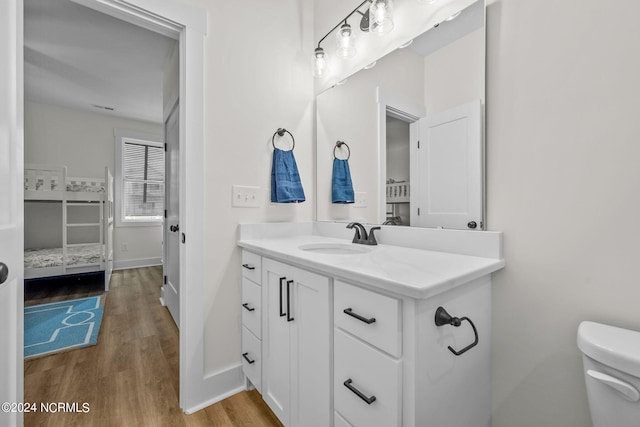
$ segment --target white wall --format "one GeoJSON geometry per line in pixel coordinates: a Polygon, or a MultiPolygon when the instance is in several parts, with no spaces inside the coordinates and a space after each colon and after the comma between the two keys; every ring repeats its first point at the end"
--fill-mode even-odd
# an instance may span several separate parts
{"type": "Polygon", "coordinates": [[[488,228],[505,232],[506,269],[494,275],[493,418],[494,427],[543,426],[581,427],[590,425],[579,351],[576,347],[576,332],[579,322],[586,319],[640,330],[638,262],[640,229],[635,226],[640,212],[640,156],[638,106],[640,95],[640,56],[636,55],[640,46],[640,3],[633,0],[602,2],[598,0],[531,1],[505,0],[492,2],[488,9],[488,90],[487,94],[488,228]]]}
{"type": "MultiPolygon", "coordinates": [[[[66,165],[68,176],[89,177],[104,177],[104,167],[108,166],[113,173],[115,169],[114,128],[124,128],[148,133],[163,134],[162,125],[148,122],[136,121],[117,117],[31,102],[25,102],[25,162],[62,165],[66,165]]],[[[117,227],[114,232],[114,262],[159,258],[162,256],[162,234],[160,225],[150,227],[117,227]],[[122,251],[122,244],[126,244],[128,251],[122,251]]],[[[29,228],[25,226],[25,234],[29,234],[29,228]]]]}
{"type": "MultiPolygon", "coordinates": [[[[165,109],[174,106],[167,104],[174,102],[179,96],[179,44],[176,40],[165,61],[163,68],[163,106],[165,109]]],[[[164,111],[165,115],[171,112],[169,111],[164,111]]]]}
{"type": "Polygon", "coordinates": [[[308,221],[313,219],[314,205],[313,81],[309,53],[313,48],[310,34],[312,26],[311,2],[307,0],[277,0],[265,2],[261,0],[229,1],[194,0],[190,2],[208,11],[208,31],[204,47],[205,67],[205,150],[206,172],[204,185],[206,194],[205,216],[208,220],[203,233],[208,244],[205,249],[205,263],[208,267],[204,294],[206,321],[204,343],[205,371],[212,374],[241,364],[241,252],[237,245],[237,223],[263,221],[308,221]],[[271,137],[280,126],[292,132],[296,139],[295,155],[307,201],[300,204],[272,204],[268,202],[272,154],[271,137]],[[231,208],[231,190],[233,184],[252,185],[262,187],[264,202],[261,208],[231,208]]]}
{"type": "Polygon", "coordinates": [[[468,34],[425,57],[425,81],[424,94],[427,113],[441,112],[479,99],[484,103],[485,93],[485,77],[484,73],[485,53],[484,47],[485,35],[483,27],[468,34]]]}

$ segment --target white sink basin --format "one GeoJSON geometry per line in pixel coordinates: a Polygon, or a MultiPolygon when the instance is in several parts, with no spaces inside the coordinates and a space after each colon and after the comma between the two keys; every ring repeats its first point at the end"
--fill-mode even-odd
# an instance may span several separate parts
{"type": "Polygon", "coordinates": [[[299,249],[308,252],[320,254],[343,255],[354,255],[367,253],[371,251],[371,248],[366,246],[350,243],[316,243],[314,244],[308,244],[299,246],[299,249]]]}

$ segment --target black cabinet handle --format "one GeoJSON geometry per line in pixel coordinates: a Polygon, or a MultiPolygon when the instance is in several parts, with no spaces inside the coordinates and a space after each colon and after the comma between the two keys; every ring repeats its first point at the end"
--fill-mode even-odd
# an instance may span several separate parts
{"type": "Polygon", "coordinates": [[[248,352],[242,354],[243,358],[250,364],[256,363],[255,362],[255,360],[250,359],[248,356],[248,352]]]}
{"type": "Polygon", "coordinates": [[[254,309],[256,308],[250,308],[248,305],[248,303],[245,303],[241,305],[247,310],[251,312],[256,310],[254,309]]]}
{"type": "Polygon", "coordinates": [[[255,267],[250,265],[251,264],[242,264],[243,267],[249,270],[255,270],[255,267]]]}
{"type": "Polygon", "coordinates": [[[358,314],[353,312],[351,308],[348,308],[343,310],[344,313],[361,321],[368,324],[372,324],[373,323],[377,321],[374,317],[370,318],[366,318],[358,314]]]}
{"type": "Polygon", "coordinates": [[[283,312],[283,304],[282,300],[283,296],[283,284],[286,279],[286,277],[282,277],[278,280],[280,280],[279,285],[279,313],[280,317],[283,317],[287,314],[283,312]]]}
{"type": "Polygon", "coordinates": [[[352,379],[348,378],[343,384],[351,391],[368,404],[371,405],[375,400],[376,402],[376,397],[373,395],[369,397],[365,395],[359,390],[354,386],[352,384],[352,379]]]}
{"type": "Polygon", "coordinates": [[[290,322],[294,320],[294,319],[292,316],[291,318],[290,299],[290,285],[294,282],[293,280],[289,280],[288,282],[287,280],[287,321],[290,322]]]}

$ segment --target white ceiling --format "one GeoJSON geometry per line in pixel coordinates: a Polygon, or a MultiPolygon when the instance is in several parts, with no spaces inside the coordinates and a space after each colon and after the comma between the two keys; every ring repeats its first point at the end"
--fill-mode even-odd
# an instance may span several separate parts
{"type": "Polygon", "coordinates": [[[24,0],[24,20],[25,98],[30,101],[56,105],[135,119],[163,123],[162,73],[164,62],[175,41],[169,38],[66,0],[24,0]],[[114,112],[96,108],[91,105],[113,107],[114,112]]]}

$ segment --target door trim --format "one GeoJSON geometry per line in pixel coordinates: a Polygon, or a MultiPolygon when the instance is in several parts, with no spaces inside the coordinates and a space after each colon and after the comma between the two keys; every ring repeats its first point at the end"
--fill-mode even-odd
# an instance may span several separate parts
{"type": "MultiPolygon", "coordinates": [[[[387,110],[393,113],[392,115],[405,121],[411,124],[410,137],[412,142],[418,138],[417,122],[426,116],[426,108],[422,105],[415,104],[385,91],[380,87],[376,87],[376,94],[378,113],[377,139],[378,141],[378,175],[379,179],[378,188],[378,219],[374,223],[381,223],[385,221],[386,217],[386,123],[387,110]]],[[[411,147],[410,172],[410,184],[413,188],[417,183],[415,179],[416,164],[415,147],[411,147]]],[[[412,208],[411,224],[415,221],[412,208]]]]}

